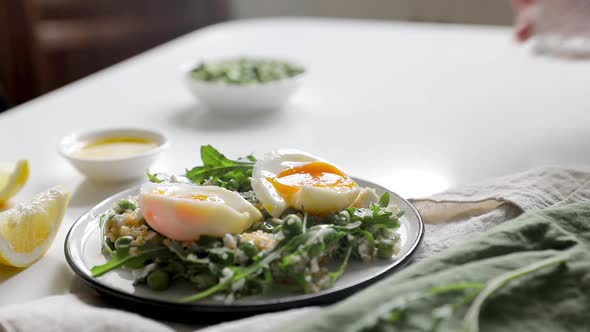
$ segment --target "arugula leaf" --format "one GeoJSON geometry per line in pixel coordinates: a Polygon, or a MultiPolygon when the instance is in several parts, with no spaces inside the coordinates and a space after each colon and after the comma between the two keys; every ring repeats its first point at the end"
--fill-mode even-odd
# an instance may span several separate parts
{"type": "Polygon", "coordinates": [[[372,210],[373,218],[378,218],[381,213],[381,209],[380,205],[378,205],[374,204],[373,206],[372,204],[372,210]]]}
{"type": "Polygon", "coordinates": [[[349,223],[341,226],[339,225],[334,226],[336,229],[341,230],[352,230],[356,228],[359,228],[362,224],[362,222],[360,221],[354,221],[356,222],[349,223]]]}
{"type": "Polygon", "coordinates": [[[354,230],[353,234],[356,233],[361,235],[367,239],[369,243],[370,247],[370,248],[372,251],[375,247],[375,239],[372,233],[370,232],[359,228],[354,230]]]}
{"type": "Polygon", "coordinates": [[[234,163],[217,150],[210,145],[201,146],[201,157],[203,164],[209,166],[213,167],[218,166],[230,166],[234,165],[234,163]]]}
{"type": "Polygon", "coordinates": [[[251,190],[250,180],[255,158],[251,156],[246,157],[248,161],[236,160],[231,160],[210,145],[201,146],[201,158],[203,162],[203,166],[198,166],[186,171],[186,177],[190,179],[193,183],[202,184],[209,181],[209,184],[216,185],[232,190],[243,192],[251,190]]]}
{"type": "Polygon", "coordinates": [[[266,295],[272,290],[273,284],[273,277],[271,272],[270,269],[265,269],[263,273],[263,277],[265,284],[263,290],[263,294],[266,295]]]}
{"type": "Polygon", "coordinates": [[[164,181],[158,178],[157,177],[158,173],[153,173],[153,174],[148,171],[147,169],[146,174],[150,182],[155,183],[160,183],[164,181]]]}
{"type": "Polygon", "coordinates": [[[342,263],[337,271],[328,273],[328,277],[330,278],[331,286],[332,287],[338,279],[342,276],[346,269],[352,250],[352,246],[349,246],[349,247],[342,263]]]}
{"type": "Polygon", "coordinates": [[[193,264],[209,264],[210,262],[209,258],[199,258],[195,255],[191,253],[187,254],[182,246],[176,241],[172,241],[171,248],[170,248],[172,252],[174,252],[181,261],[193,264]]]}
{"type": "Polygon", "coordinates": [[[115,253],[108,262],[102,265],[94,266],[91,271],[93,277],[98,277],[103,275],[110,271],[115,269],[124,265],[131,268],[138,268],[143,266],[146,260],[157,257],[169,250],[163,246],[158,246],[144,249],[138,248],[140,252],[136,255],[130,254],[130,247],[118,248],[115,253]]]}
{"type": "Polygon", "coordinates": [[[380,207],[384,208],[388,207],[388,206],[390,202],[390,196],[389,192],[385,192],[384,195],[383,193],[379,199],[378,203],[380,207]]]}
{"type": "Polygon", "coordinates": [[[230,287],[232,283],[258,273],[262,269],[268,269],[268,265],[275,260],[278,259],[286,246],[283,246],[267,255],[259,261],[245,268],[234,268],[234,276],[223,282],[209,288],[199,293],[182,298],[178,300],[181,303],[189,303],[206,298],[220,291],[225,290],[230,287]]]}
{"type": "Polygon", "coordinates": [[[236,165],[229,166],[220,166],[214,167],[202,166],[198,166],[186,171],[186,176],[192,181],[199,184],[213,177],[219,177],[231,172],[235,171],[239,171],[244,172],[252,169],[252,166],[236,165]]]}
{"type": "Polygon", "coordinates": [[[106,234],[106,230],[108,222],[113,216],[113,214],[109,213],[105,213],[99,217],[99,225],[101,232],[102,247],[108,254],[112,256],[113,255],[113,251],[110,245],[109,246],[108,238],[106,234]]]}
{"type": "Polygon", "coordinates": [[[266,280],[272,282],[272,274],[269,279],[269,275],[264,271],[270,268],[270,264],[280,259],[283,253],[291,253],[286,257],[294,255],[295,251],[301,250],[304,247],[309,247],[319,243],[323,245],[322,239],[331,233],[336,233],[335,227],[328,225],[318,225],[311,228],[306,232],[292,238],[283,245],[279,247],[251,265],[243,268],[234,268],[234,276],[225,281],[196,294],[179,299],[179,302],[184,303],[193,302],[207,297],[221,291],[227,290],[235,282],[241,279],[249,278],[254,275],[262,275],[266,280]]]}
{"type": "Polygon", "coordinates": [[[201,158],[204,166],[216,167],[217,166],[228,166],[241,165],[252,166],[256,159],[254,156],[250,155],[245,158],[249,161],[235,160],[231,160],[227,158],[227,157],[210,145],[201,146],[201,158]]]}

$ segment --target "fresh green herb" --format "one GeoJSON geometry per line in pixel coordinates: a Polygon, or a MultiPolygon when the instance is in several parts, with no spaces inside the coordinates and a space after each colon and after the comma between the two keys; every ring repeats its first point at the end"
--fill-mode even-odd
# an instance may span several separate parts
{"type": "Polygon", "coordinates": [[[108,222],[113,216],[113,214],[107,212],[100,216],[99,221],[99,226],[101,230],[102,249],[112,256],[113,254],[113,250],[112,243],[111,243],[106,235],[106,230],[108,222]]]}
{"type": "Polygon", "coordinates": [[[123,199],[117,203],[117,207],[124,212],[127,211],[133,211],[137,208],[135,204],[129,201],[130,200],[123,199]]]}
{"type": "Polygon", "coordinates": [[[150,170],[146,171],[146,174],[150,182],[156,183],[160,183],[164,181],[158,178],[158,173],[153,173],[153,174],[148,171],[150,170]]]}
{"type": "Polygon", "coordinates": [[[203,62],[191,71],[191,76],[195,79],[210,82],[220,82],[237,85],[242,85],[264,83],[285,79],[298,75],[304,72],[303,68],[287,62],[281,61],[260,59],[244,58],[240,58],[214,63],[203,62]]]}
{"type": "Polygon", "coordinates": [[[218,292],[225,290],[230,287],[232,283],[251,276],[260,273],[260,270],[281,256],[282,251],[279,247],[279,249],[274,251],[269,254],[263,259],[246,268],[237,268],[233,269],[234,275],[225,281],[218,284],[204,291],[191,296],[186,297],[179,300],[179,302],[187,303],[196,301],[201,299],[206,298],[218,292]]]}
{"type": "Polygon", "coordinates": [[[257,255],[259,251],[257,247],[251,243],[249,242],[242,242],[240,246],[240,249],[250,258],[251,258],[257,255]]]}
{"type": "Polygon", "coordinates": [[[386,259],[390,258],[394,255],[395,243],[393,240],[389,239],[384,239],[380,241],[377,247],[377,254],[379,258],[386,259]]]}
{"type": "Polygon", "coordinates": [[[186,171],[186,177],[193,182],[197,184],[207,184],[220,186],[230,190],[241,192],[245,192],[251,190],[250,179],[254,163],[251,161],[254,157],[249,156],[245,159],[249,161],[240,160],[230,160],[210,145],[201,146],[201,158],[204,165],[198,166],[186,171]]]}
{"type": "Polygon", "coordinates": [[[352,246],[347,249],[346,254],[342,263],[337,271],[328,273],[328,277],[330,278],[330,287],[332,287],[335,283],[344,273],[348,264],[349,259],[352,251],[352,246]]]}
{"type": "Polygon", "coordinates": [[[191,253],[187,254],[184,248],[176,241],[171,241],[171,245],[169,247],[170,250],[175,253],[180,260],[187,263],[194,264],[201,264],[206,265],[210,263],[210,259],[208,258],[198,258],[195,254],[191,253]]]}
{"type": "Polygon", "coordinates": [[[136,268],[143,267],[147,260],[160,256],[169,251],[165,246],[147,246],[144,248],[133,247],[131,243],[134,239],[130,237],[120,237],[115,243],[115,250],[113,255],[109,261],[105,264],[93,267],[91,270],[93,277],[98,277],[110,271],[125,265],[130,268],[136,268]],[[132,247],[137,249],[137,253],[135,255],[130,252],[132,247]]]}
{"type": "MultiPolygon", "coordinates": [[[[354,223],[353,227],[331,224],[321,224],[313,226],[298,234],[292,233],[291,237],[281,246],[267,254],[261,259],[246,267],[236,267],[231,270],[235,272],[232,277],[197,294],[181,299],[181,302],[193,302],[219,292],[228,291],[234,283],[240,282],[241,279],[259,279],[259,282],[268,284],[268,280],[272,280],[273,270],[278,269],[280,278],[293,281],[299,286],[294,288],[308,292],[313,291],[315,287],[329,288],[344,272],[354,246],[358,252],[358,246],[363,242],[355,240],[351,243],[347,235],[354,236],[363,223],[359,220],[354,223]],[[312,265],[324,258],[338,256],[343,251],[345,252],[343,262],[338,270],[327,274],[325,281],[323,279],[314,281],[309,270],[303,267],[312,265]]],[[[296,232],[302,230],[303,222],[297,215],[287,215],[281,225],[285,225],[289,219],[292,225],[297,225],[296,232]]],[[[360,230],[366,233],[373,239],[373,234],[366,230],[360,230]]],[[[378,211],[380,217],[382,211],[378,211]]],[[[370,216],[364,219],[369,220],[370,216]]]]}
{"type": "Polygon", "coordinates": [[[390,200],[390,196],[389,192],[386,192],[380,197],[379,202],[379,206],[383,208],[384,208],[388,207],[390,200]]]}

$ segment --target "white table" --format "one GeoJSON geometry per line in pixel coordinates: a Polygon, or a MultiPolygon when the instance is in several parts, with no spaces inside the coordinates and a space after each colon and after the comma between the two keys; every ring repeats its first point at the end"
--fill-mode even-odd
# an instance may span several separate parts
{"type": "Polygon", "coordinates": [[[338,164],[350,173],[375,181],[406,196],[427,195],[449,187],[546,164],[590,163],[590,63],[565,61],[531,56],[528,51],[513,44],[510,29],[471,26],[425,25],[384,22],[316,19],[267,19],[221,24],[190,34],[0,115],[0,134],[3,160],[30,159],[33,176],[16,200],[26,199],[56,184],[64,184],[73,191],[71,203],[55,242],[45,257],[26,270],[0,268],[0,305],[22,302],[48,295],[68,292],[78,284],[64,259],[63,244],[66,232],[79,215],[104,198],[133,184],[99,185],[88,182],[56,153],[58,138],[72,132],[105,127],[144,127],[157,129],[169,137],[172,146],[152,169],[177,173],[199,162],[198,149],[201,144],[211,144],[233,157],[252,152],[260,154],[278,147],[295,147],[324,157],[338,164]],[[246,121],[200,114],[181,79],[182,64],[203,58],[243,54],[284,56],[302,61],[309,69],[307,80],[285,110],[246,121]]]}

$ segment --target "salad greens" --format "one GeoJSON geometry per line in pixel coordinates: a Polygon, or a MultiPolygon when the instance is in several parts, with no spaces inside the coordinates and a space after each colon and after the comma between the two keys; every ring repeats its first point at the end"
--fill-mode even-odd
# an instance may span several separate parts
{"type": "Polygon", "coordinates": [[[236,85],[241,85],[263,83],[285,79],[298,75],[304,72],[303,68],[287,62],[274,60],[246,58],[239,58],[215,63],[203,62],[191,71],[191,77],[198,80],[210,82],[221,82],[236,85]]]}
{"type": "MultiPolygon", "coordinates": [[[[98,277],[110,271],[123,267],[136,270],[136,284],[143,284],[155,291],[167,289],[177,280],[187,281],[195,286],[196,292],[181,299],[180,302],[192,302],[218,294],[230,302],[239,297],[256,294],[265,294],[276,289],[303,293],[315,292],[332,287],[345,271],[350,258],[368,261],[379,259],[392,259],[399,249],[399,219],[404,212],[390,204],[390,194],[384,193],[378,201],[365,207],[350,208],[325,216],[310,215],[304,211],[289,209],[278,218],[272,217],[259,205],[249,183],[255,159],[252,155],[232,161],[208,144],[200,148],[203,165],[186,170],[186,178],[195,184],[220,186],[237,192],[261,210],[263,219],[241,234],[226,234],[222,237],[201,236],[197,241],[180,242],[167,238],[151,229],[142,216],[135,196],[116,203],[112,210],[102,215],[100,221],[104,253],[111,258],[106,264],[94,267],[91,271],[94,277],[98,277]]],[[[173,177],[147,173],[151,182],[172,181],[173,177]]]]}
{"type": "Polygon", "coordinates": [[[205,185],[215,185],[239,192],[245,192],[251,190],[250,179],[253,167],[256,160],[254,156],[250,155],[236,160],[230,160],[210,145],[201,146],[201,158],[204,165],[198,166],[186,171],[186,177],[194,183],[205,185]]]}

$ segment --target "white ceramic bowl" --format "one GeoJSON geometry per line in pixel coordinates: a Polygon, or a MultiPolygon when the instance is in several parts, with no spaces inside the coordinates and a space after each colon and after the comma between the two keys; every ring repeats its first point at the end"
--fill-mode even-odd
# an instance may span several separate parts
{"type": "Polygon", "coordinates": [[[132,180],[144,176],[148,168],[168,146],[168,141],[164,136],[156,132],[140,129],[109,129],[89,132],[71,134],[62,138],[58,145],[58,151],[65,158],[81,173],[91,180],[102,182],[120,182],[132,180]],[[73,153],[86,144],[93,141],[111,137],[132,137],[149,139],[157,143],[158,146],[143,153],[127,157],[94,159],[77,157],[73,153]]]}
{"type": "MultiPolygon", "coordinates": [[[[189,66],[185,66],[185,80],[187,85],[192,93],[207,110],[224,113],[228,113],[241,114],[263,112],[277,110],[285,105],[293,93],[297,90],[307,72],[299,74],[289,78],[263,83],[257,83],[244,85],[230,84],[222,82],[209,82],[196,79],[191,76],[191,71],[199,64],[197,63],[189,66]]],[[[288,61],[288,62],[297,64],[296,62],[288,61]]],[[[213,61],[223,61],[223,59],[213,61]]]]}

